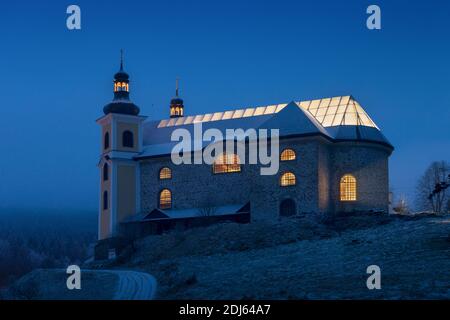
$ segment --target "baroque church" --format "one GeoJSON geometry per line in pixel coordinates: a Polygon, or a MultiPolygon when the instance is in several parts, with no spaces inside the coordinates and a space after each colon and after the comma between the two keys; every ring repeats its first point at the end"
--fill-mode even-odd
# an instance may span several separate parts
{"type": "MultiPolygon", "coordinates": [[[[183,100],[179,97],[177,84],[176,96],[170,101],[167,119],[156,120],[140,115],[140,108],[130,100],[129,75],[125,72],[121,61],[120,70],[114,76],[114,99],[103,108],[104,115],[96,121],[101,128],[99,211],[98,240],[111,239],[124,230],[134,236],[161,232],[174,227],[188,227],[198,225],[203,221],[225,221],[246,222],[262,219],[278,219],[285,216],[324,214],[338,212],[387,212],[389,200],[388,159],[394,148],[362,107],[351,95],[246,108],[196,115],[186,115],[183,100]],[[171,159],[171,153],[176,143],[170,140],[174,129],[183,128],[191,132],[196,123],[201,123],[204,129],[215,128],[223,132],[227,129],[279,129],[279,169],[276,175],[261,175],[258,164],[242,164],[237,154],[224,152],[218,155],[213,164],[187,164],[175,165],[171,159]]],[[[207,147],[204,142],[199,149],[207,147]]]]}

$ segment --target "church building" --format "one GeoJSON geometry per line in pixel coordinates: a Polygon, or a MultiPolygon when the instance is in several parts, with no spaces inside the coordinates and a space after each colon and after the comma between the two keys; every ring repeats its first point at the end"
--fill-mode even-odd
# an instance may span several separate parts
{"type": "MultiPolygon", "coordinates": [[[[167,109],[167,118],[158,120],[148,118],[140,114],[140,108],[130,100],[129,75],[125,72],[121,61],[120,70],[114,75],[114,99],[103,108],[104,115],[97,121],[101,129],[101,146],[99,164],[100,181],[99,200],[99,240],[115,237],[123,226],[134,226],[130,230],[143,230],[138,226],[150,226],[149,233],[182,223],[186,226],[202,219],[233,220],[245,216],[250,221],[265,219],[277,220],[285,216],[328,214],[336,212],[387,212],[389,199],[388,159],[394,148],[359,103],[350,95],[253,107],[196,115],[190,115],[179,95],[178,88],[167,109]],[[185,164],[175,165],[171,159],[171,154],[176,142],[171,141],[171,133],[181,127],[192,133],[196,123],[201,123],[204,129],[215,128],[223,132],[227,129],[279,129],[279,169],[276,175],[261,175],[259,165],[242,163],[237,154],[224,152],[218,155],[213,164],[185,164]]],[[[199,149],[207,147],[203,143],[199,149]]]]}

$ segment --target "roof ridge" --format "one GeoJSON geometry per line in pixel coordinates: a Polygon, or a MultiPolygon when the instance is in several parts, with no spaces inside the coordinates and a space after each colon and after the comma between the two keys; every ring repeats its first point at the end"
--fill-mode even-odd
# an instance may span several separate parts
{"type": "Polygon", "coordinates": [[[221,111],[192,115],[185,115],[184,117],[160,119],[158,127],[162,127],[182,125],[202,122],[206,122],[224,120],[237,119],[257,116],[274,114],[279,112],[290,103],[293,102],[300,106],[307,103],[309,104],[314,101],[330,100],[335,99],[349,98],[349,101],[354,99],[351,95],[337,96],[325,98],[309,100],[295,101],[293,100],[287,103],[283,103],[264,105],[235,109],[229,109],[221,111]]]}

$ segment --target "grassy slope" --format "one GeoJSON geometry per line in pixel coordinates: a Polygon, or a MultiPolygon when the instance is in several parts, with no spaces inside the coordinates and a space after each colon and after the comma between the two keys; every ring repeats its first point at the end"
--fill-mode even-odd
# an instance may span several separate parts
{"type": "Polygon", "coordinates": [[[346,299],[397,298],[450,298],[450,244],[449,240],[450,226],[448,219],[429,217],[417,219],[389,218],[385,216],[356,216],[320,221],[312,221],[295,219],[281,221],[277,225],[254,223],[247,225],[227,224],[157,236],[148,237],[137,243],[137,250],[126,264],[119,266],[143,270],[153,274],[159,282],[158,299],[239,299],[243,298],[264,299],[320,299],[341,298],[346,299]],[[366,286],[366,267],[372,264],[380,265],[382,274],[382,290],[368,290],[366,286]]]}

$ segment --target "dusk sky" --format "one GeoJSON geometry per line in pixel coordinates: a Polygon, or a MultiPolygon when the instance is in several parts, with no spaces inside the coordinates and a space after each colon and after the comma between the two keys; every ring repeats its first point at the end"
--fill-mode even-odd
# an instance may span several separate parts
{"type": "Polygon", "coordinates": [[[405,194],[412,200],[417,179],[433,160],[450,160],[450,3],[446,1],[244,1],[109,1],[20,1],[3,3],[0,11],[2,91],[0,106],[0,128],[2,152],[0,159],[0,207],[32,207],[96,209],[98,200],[98,163],[100,147],[100,128],[94,121],[103,114],[102,109],[113,97],[113,76],[119,67],[120,48],[125,50],[125,69],[131,76],[130,90],[132,99],[150,119],[168,118],[168,103],[174,94],[175,78],[180,77],[180,94],[185,102],[185,115],[351,94],[358,100],[395,148],[390,160],[390,186],[396,195],[405,194]],[[366,8],[373,3],[381,7],[382,30],[367,30],[366,25],[366,8]],[[68,30],[66,26],[66,9],[71,3],[81,7],[81,30],[68,30]]]}

